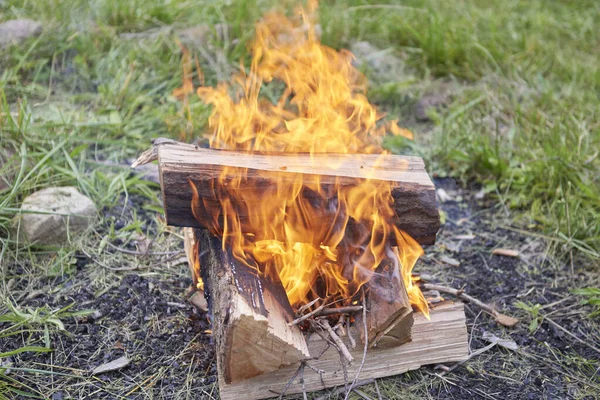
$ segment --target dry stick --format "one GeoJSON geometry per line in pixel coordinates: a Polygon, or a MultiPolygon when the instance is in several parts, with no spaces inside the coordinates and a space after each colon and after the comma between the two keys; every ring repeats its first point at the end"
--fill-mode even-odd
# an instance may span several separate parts
{"type": "Polygon", "coordinates": [[[356,342],[352,334],[351,329],[350,323],[350,319],[348,318],[346,322],[346,330],[348,339],[350,343],[352,349],[355,349],[356,347],[356,342]]]}
{"type": "Polygon", "coordinates": [[[555,327],[568,335],[580,343],[595,351],[600,354],[600,349],[586,342],[575,335],[548,317],[546,316],[542,316],[545,320],[555,327]]]}
{"type": "Polygon", "coordinates": [[[379,388],[377,381],[376,379],[374,382],[376,391],[378,396],[378,400],[382,400],[382,398],[379,388]]]}
{"type": "Polygon", "coordinates": [[[287,325],[292,326],[293,326],[298,324],[316,315],[316,314],[324,309],[324,305],[321,305],[314,310],[294,320],[290,323],[287,325]]]}
{"type": "Polygon", "coordinates": [[[332,308],[324,308],[314,316],[323,316],[335,314],[347,314],[361,311],[364,308],[361,306],[344,306],[346,307],[332,308]]]}
{"type": "MultiPolygon", "coordinates": [[[[317,329],[315,328],[320,327],[322,328],[320,324],[319,324],[315,321],[311,321],[311,325],[313,326],[314,330],[314,332],[318,334],[328,345],[332,346],[339,352],[341,351],[337,345],[337,344],[333,342],[330,338],[317,329]]],[[[324,350],[317,359],[318,358],[324,354],[326,350],[324,350]]]]}
{"type": "Polygon", "coordinates": [[[300,364],[300,365],[289,381],[287,383],[283,390],[280,394],[278,399],[281,400],[283,399],[283,397],[289,389],[294,380],[303,369],[303,363],[300,364]]]}
{"type": "Polygon", "coordinates": [[[340,338],[333,330],[327,321],[323,321],[320,325],[329,333],[329,335],[339,349],[341,353],[347,361],[351,364],[354,360],[347,347],[340,338]]]}
{"type": "Polygon", "coordinates": [[[302,388],[303,400],[309,400],[307,399],[307,395],[304,377],[304,371],[306,364],[307,363],[303,362],[301,364],[301,382],[302,388]]]}
{"type": "Polygon", "coordinates": [[[345,314],[341,314],[338,320],[338,323],[333,327],[334,331],[340,336],[346,336],[347,334],[345,327],[345,314]]]}
{"type": "Polygon", "coordinates": [[[358,379],[359,376],[363,368],[365,363],[368,346],[369,341],[368,338],[368,331],[366,313],[366,298],[365,294],[364,289],[362,290],[363,304],[362,309],[363,313],[362,317],[363,321],[365,338],[364,339],[364,348],[361,363],[358,369],[354,379],[350,386],[350,389],[346,393],[344,400],[347,400],[349,395],[358,379]]]}
{"type": "MultiPolygon", "coordinates": [[[[326,387],[325,386],[325,383],[323,379],[323,375],[325,372],[324,370],[318,369],[317,369],[306,362],[305,363],[307,367],[308,367],[319,375],[322,386],[326,387]]],[[[322,355],[326,351],[329,349],[329,343],[321,354],[322,355]]]]}
{"type": "Polygon", "coordinates": [[[358,395],[365,400],[371,400],[371,398],[369,397],[363,392],[355,388],[352,391],[358,395]]]}
{"type": "MultiPolygon", "coordinates": [[[[334,398],[345,391],[345,388],[340,387],[327,395],[315,399],[318,400],[322,400],[334,398]]],[[[354,387],[356,388],[373,383],[374,381],[375,383],[375,379],[368,379],[366,380],[357,382],[354,387]]]]}
{"type": "Polygon", "coordinates": [[[495,317],[501,314],[491,306],[476,299],[467,294],[461,289],[457,289],[431,284],[424,283],[420,285],[422,288],[430,290],[437,290],[437,291],[450,294],[474,304],[479,307],[493,315],[495,317]]]}
{"type": "Polygon", "coordinates": [[[311,307],[318,301],[321,299],[319,298],[317,298],[315,299],[307,304],[306,304],[302,306],[298,309],[297,314],[303,314],[305,310],[306,310],[311,307]]]}
{"type": "Polygon", "coordinates": [[[489,350],[495,346],[499,342],[495,341],[490,344],[486,346],[471,353],[466,359],[455,364],[448,368],[448,367],[443,370],[440,374],[435,374],[441,377],[442,376],[449,372],[453,371],[454,370],[468,361],[477,356],[489,350]]]}
{"type": "Polygon", "coordinates": [[[113,271],[129,271],[141,269],[148,268],[147,266],[139,266],[129,267],[117,268],[108,266],[97,259],[88,253],[82,248],[79,250],[87,257],[95,263],[100,266],[106,269],[113,271]]]}

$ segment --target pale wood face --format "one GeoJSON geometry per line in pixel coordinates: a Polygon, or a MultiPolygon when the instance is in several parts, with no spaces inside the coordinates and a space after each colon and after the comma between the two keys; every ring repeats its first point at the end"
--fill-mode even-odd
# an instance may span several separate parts
{"type": "MultiPolygon", "coordinates": [[[[412,341],[397,347],[372,348],[367,353],[365,363],[360,375],[361,380],[397,375],[424,365],[463,361],[468,358],[468,338],[463,303],[444,304],[431,311],[431,320],[429,321],[420,313],[415,314],[415,320],[412,329],[412,341]]],[[[227,384],[219,378],[220,394],[223,400],[239,399],[240,393],[244,393],[244,398],[250,400],[272,397],[274,393],[281,393],[298,366],[292,365],[273,372],[233,384],[227,384]]],[[[339,353],[331,347],[317,360],[310,361],[315,369],[325,370],[322,384],[320,376],[307,367],[304,372],[305,387],[308,392],[345,384],[341,370],[339,353]]],[[[308,347],[311,354],[319,354],[327,344],[317,335],[312,335],[308,342],[308,347]]],[[[288,388],[287,394],[302,393],[302,385],[294,384],[288,388]]],[[[360,346],[350,352],[356,360],[362,359],[363,348],[360,346]]],[[[354,376],[360,363],[356,362],[348,368],[348,376],[354,376]]]]}

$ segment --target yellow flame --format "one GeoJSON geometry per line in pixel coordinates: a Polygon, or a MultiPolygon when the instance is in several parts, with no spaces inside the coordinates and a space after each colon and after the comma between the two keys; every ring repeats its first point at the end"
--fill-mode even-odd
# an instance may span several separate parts
{"type": "MultiPolygon", "coordinates": [[[[250,258],[256,261],[265,275],[281,280],[292,305],[299,306],[317,297],[329,297],[348,302],[375,273],[382,260],[390,256],[397,257],[411,303],[426,313],[427,304],[419,289],[411,280],[411,271],[422,250],[414,240],[396,228],[392,221],[396,219],[390,183],[373,179],[357,179],[351,184],[324,185],[318,176],[289,173],[257,172],[258,178],[270,181],[264,188],[247,184],[247,168],[226,167],[212,189],[219,204],[202,203],[194,189],[193,209],[204,208],[212,217],[208,227],[223,238],[223,247],[228,246],[238,259],[253,265],[250,258]]],[[[382,123],[382,117],[368,101],[366,95],[366,79],[352,64],[353,55],[347,51],[337,51],[321,44],[314,28],[315,2],[310,2],[307,14],[301,9],[294,20],[277,13],[268,14],[256,27],[256,38],[252,46],[252,61],[248,73],[242,66],[229,83],[221,83],[215,88],[202,86],[196,91],[202,100],[214,106],[209,122],[211,130],[210,142],[211,148],[271,153],[385,153],[379,144],[387,132],[412,138],[412,133],[397,126],[395,122],[382,123]],[[279,87],[280,93],[273,102],[265,99],[264,93],[271,95],[279,87]]]]}

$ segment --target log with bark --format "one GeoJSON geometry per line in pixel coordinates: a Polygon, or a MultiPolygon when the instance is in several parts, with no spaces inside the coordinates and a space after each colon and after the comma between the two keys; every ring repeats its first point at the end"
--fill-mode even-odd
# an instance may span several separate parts
{"type": "MultiPolygon", "coordinates": [[[[218,202],[215,197],[214,184],[224,167],[248,168],[245,181],[250,188],[270,187],[273,177],[289,176],[293,178],[295,174],[303,174],[306,182],[318,181],[324,188],[337,182],[342,185],[356,185],[356,179],[372,179],[392,182],[393,207],[396,214],[395,225],[422,244],[433,244],[440,225],[434,186],[425,169],[421,158],[408,156],[361,154],[264,154],[199,148],[198,146],[177,143],[158,146],[159,169],[166,220],[169,225],[180,226],[203,227],[193,215],[191,204],[193,192],[189,182],[193,182],[203,203],[218,207],[218,202]]],[[[201,220],[211,221],[214,217],[213,213],[200,209],[197,216],[201,220]]],[[[252,204],[246,204],[248,209],[252,209],[252,204]]],[[[240,219],[244,219],[246,215],[240,214],[240,219]]]]}
{"type": "Polygon", "coordinates": [[[201,271],[210,311],[212,315],[213,332],[216,348],[218,376],[225,383],[232,383],[277,370],[285,366],[296,363],[309,357],[306,341],[298,327],[289,325],[293,318],[293,313],[285,292],[280,282],[273,282],[260,275],[257,270],[235,258],[229,250],[223,250],[221,240],[204,230],[195,230],[199,248],[201,271]]]}

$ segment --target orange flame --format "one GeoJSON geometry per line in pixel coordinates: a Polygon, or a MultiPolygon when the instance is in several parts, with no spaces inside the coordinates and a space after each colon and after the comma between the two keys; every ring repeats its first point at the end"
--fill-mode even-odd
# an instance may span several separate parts
{"type": "MultiPolygon", "coordinates": [[[[373,179],[356,179],[353,185],[323,185],[319,176],[283,172],[278,174],[258,172],[260,179],[270,180],[266,187],[253,187],[247,183],[247,168],[227,167],[221,173],[213,189],[219,204],[201,204],[196,194],[192,206],[210,210],[213,218],[209,225],[212,232],[222,236],[224,249],[228,245],[236,258],[250,265],[260,265],[260,272],[282,282],[291,304],[296,307],[318,297],[349,302],[362,286],[371,279],[383,259],[390,258],[397,260],[411,303],[424,312],[428,312],[427,302],[411,278],[411,271],[423,249],[391,222],[395,217],[390,183],[373,179]],[[252,208],[245,205],[251,198],[252,208]]],[[[366,98],[366,79],[352,65],[352,54],[347,51],[338,51],[320,44],[312,20],[317,4],[310,2],[308,14],[300,10],[298,19],[289,19],[278,13],[268,14],[256,27],[256,38],[252,47],[252,60],[249,73],[242,67],[229,83],[220,83],[216,88],[202,87],[196,91],[202,100],[214,106],[209,122],[212,133],[210,144],[212,148],[270,153],[385,153],[379,144],[387,132],[412,138],[412,134],[394,123],[381,123],[382,117],[366,98]],[[274,100],[272,95],[278,88],[281,94],[274,100]]]]}

